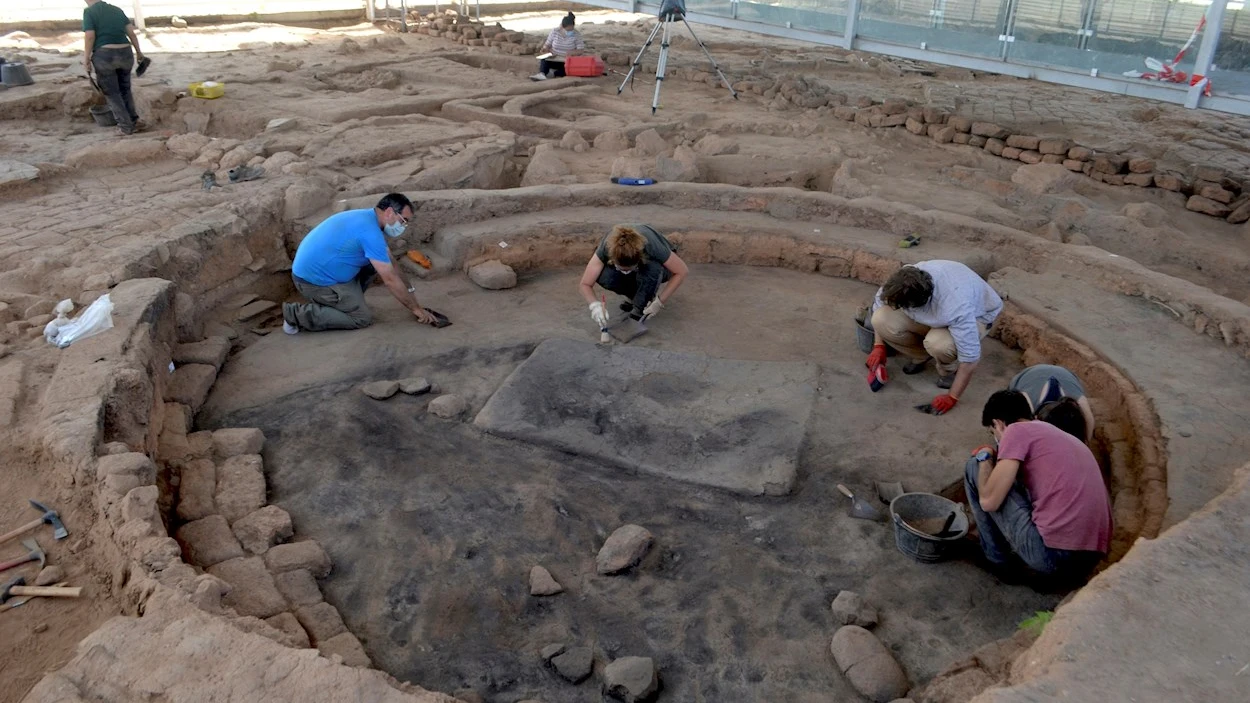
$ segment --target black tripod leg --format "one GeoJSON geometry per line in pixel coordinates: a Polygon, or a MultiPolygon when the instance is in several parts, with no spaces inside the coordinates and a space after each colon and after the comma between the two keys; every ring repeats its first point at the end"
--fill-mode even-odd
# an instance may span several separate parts
{"type": "Polygon", "coordinates": [[[734,99],[738,99],[738,93],[732,86],[703,42],[697,36],[688,21],[682,16],[681,18],[686,27],[713,67],[720,79],[722,83],[731,94],[734,99]]]}
{"type": "Polygon", "coordinates": [[[618,89],[618,95],[622,92],[624,88],[631,80],[636,70],[639,68],[642,57],[651,45],[656,35],[659,31],[664,23],[662,20],[652,31],[636,56],[630,69],[618,89]]]}

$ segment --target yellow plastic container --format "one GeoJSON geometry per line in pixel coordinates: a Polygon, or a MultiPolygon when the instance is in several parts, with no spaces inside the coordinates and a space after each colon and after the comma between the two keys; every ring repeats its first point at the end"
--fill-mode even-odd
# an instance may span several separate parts
{"type": "Polygon", "coordinates": [[[197,98],[208,99],[215,99],[224,95],[225,89],[225,83],[216,83],[213,85],[207,85],[201,82],[190,83],[189,90],[190,95],[197,98]]]}

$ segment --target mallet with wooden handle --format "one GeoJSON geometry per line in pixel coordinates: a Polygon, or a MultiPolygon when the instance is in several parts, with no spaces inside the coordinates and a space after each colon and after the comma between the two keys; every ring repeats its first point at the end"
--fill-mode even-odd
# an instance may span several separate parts
{"type": "Polygon", "coordinates": [[[62,597],[77,598],[81,596],[82,587],[34,586],[26,586],[25,577],[19,577],[5,585],[0,594],[0,604],[16,596],[62,597]]]}

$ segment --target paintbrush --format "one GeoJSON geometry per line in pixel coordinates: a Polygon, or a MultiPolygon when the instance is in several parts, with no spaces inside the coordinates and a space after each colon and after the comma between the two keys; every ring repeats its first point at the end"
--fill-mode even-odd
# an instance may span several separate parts
{"type": "MultiPolygon", "coordinates": [[[[601,326],[601,331],[600,344],[607,344],[611,343],[611,337],[606,326],[601,326]]],[[[601,295],[601,303],[606,314],[606,294],[601,295]]]]}

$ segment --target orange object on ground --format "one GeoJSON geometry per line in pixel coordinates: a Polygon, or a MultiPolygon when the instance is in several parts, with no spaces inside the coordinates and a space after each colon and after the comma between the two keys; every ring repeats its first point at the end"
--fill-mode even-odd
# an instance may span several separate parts
{"type": "Polygon", "coordinates": [[[565,64],[565,71],[568,76],[593,77],[606,74],[604,61],[599,56],[571,56],[566,59],[565,64]]]}
{"type": "Polygon", "coordinates": [[[430,269],[432,265],[431,261],[423,254],[417,250],[407,250],[407,256],[410,260],[426,269],[430,269]]]}

